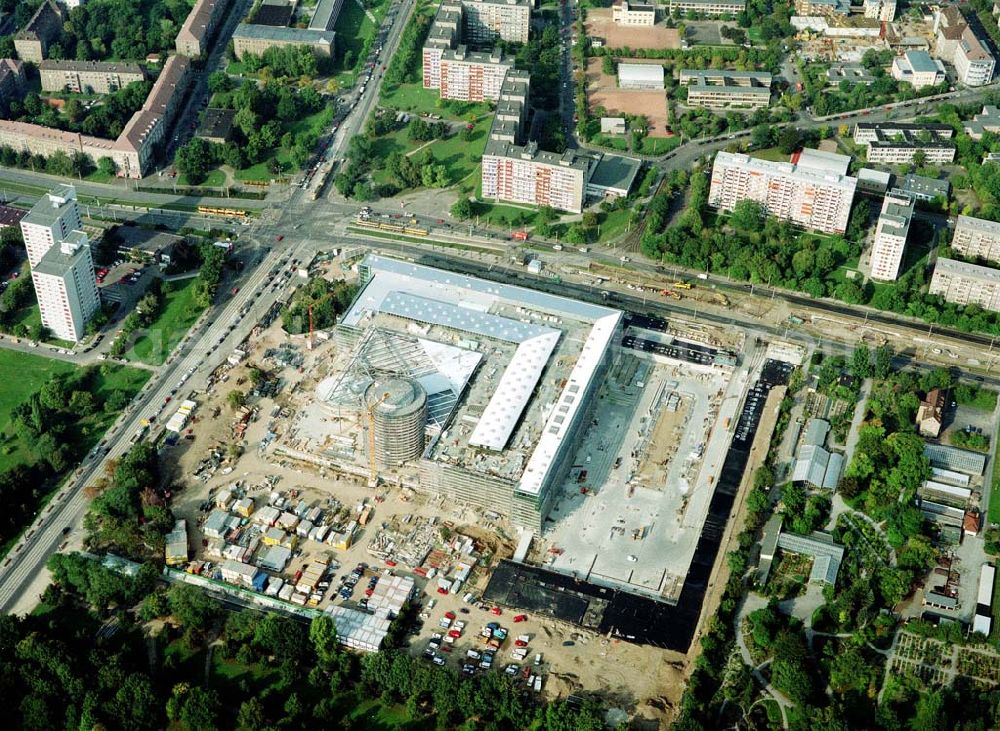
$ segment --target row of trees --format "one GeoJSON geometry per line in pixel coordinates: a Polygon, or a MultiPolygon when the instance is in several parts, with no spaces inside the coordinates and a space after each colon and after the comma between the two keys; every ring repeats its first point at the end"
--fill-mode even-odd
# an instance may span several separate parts
{"type": "Polygon", "coordinates": [[[310,47],[306,46],[269,47],[262,55],[258,55],[250,53],[244,54],[241,62],[248,72],[256,73],[266,68],[276,77],[301,77],[314,78],[319,72],[317,57],[310,47]]]}
{"type": "Polygon", "coordinates": [[[113,175],[117,172],[117,166],[110,157],[102,157],[96,162],[88,155],[78,151],[70,155],[59,149],[47,157],[41,154],[32,154],[25,150],[16,150],[3,144],[0,148],[0,166],[34,170],[64,177],[73,177],[82,178],[99,169],[106,174],[113,175]]]}

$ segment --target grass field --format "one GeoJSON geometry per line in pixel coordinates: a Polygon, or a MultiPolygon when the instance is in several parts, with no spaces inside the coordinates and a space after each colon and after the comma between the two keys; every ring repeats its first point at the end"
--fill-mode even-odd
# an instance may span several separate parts
{"type": "MultiPolygon", "coordinates": [[[[74,371],[75,366],[66,362],[5,349],[0,351],[0,412],[0,430],[6,435],[11,435],[11,411],[36,391],[53,376],[74,371]]],[[[27,455],[20,445],[8,441],[0,452],[0,470],[8,469],[15,464],[24,462],[27,455]],[[9,451],[10,446],[16,447],[9,451]]]]}
{"type": "Polygon", "coordinates": [[[628,140],[623,136],[597,135],[591,140],[591,144],[597,146],[620,151],[627,151],[629,146],[628,140]]]}
{"type": "Polygon", "coordinates": [[[172,283],[174,289],[166,294],[162,312],[155,322],[133,344],[132,348],[125,353],[125,359],[156,365],[162,365],[169,354],[205,309],[194,303],[195,284],[197,277],[172,283]]]}
{"type": "MultiPolygon", "coordinates": [[[[337,34],[338,56],[350,52],[354,60],[350,68],[363,61],[360,57],[366,40],[376,32],[376,27],[355,0],[344,0],[343,4],[334,29],[337,34]]],[[[384,15],[384,2],[378,7],[372,10],[379,22],[384,15]]]]}
{"type": "MultiPolygon", "coordinates": [[[[225,185],[226,181],[226,175],[222,170],[216,169],[209,172],[205,180],[197,184],[197,186],[214,187],[221,187],[225,185]]],[[[176,185],[185,187],[195,185],[188,181],[185,175],[181,174],[176,178],[176,185]]]]}
{"type": "Polygon", "coordinates": [[[402,84],[395,86],[383,85],[380,101],[382,106],[421,115],[438,115],[444,119],[456,121],[469,119],[471,114],[475,118],[489,113],[490,107],[484,103],[466,103],[440,99],[438,89],[423,89],[421,82],[410,84],[402,84]]]}
{"type": "Polygon", "coordinates": [[[599,228],[597,242],[602,243],[617,240],[625,234],[631,208],[624,209],[608,212],[600,212],[598,216],[599,228]]]}
{"type": "MultiPolygon", "coordinates": [[[[476,122],[471,141],[465,141],[460,134],[454,134],[448,138],[429,142],[413,142],[409,137],[408,126],[377,138],[374,144],[376,157],[385,160],[392,152],[422,154],[424,150],[428,150],[433,154],[436,164],[442,164],[447,167],[451,186],[458,184],[471,176],[477,170],[482,153],[485,146],[491,121],[488,117],[476,122]]],[[[372,176],[375,183],[382,184],[391,182],[391,177],[383,167],[375,170],[372,176]]]]}
{"type": "Polygon", "coordinates": [[[644,137],[639,149],[634,151],[640,154],[651,155],[665,154],[670,151],[678,147],[682,144],[680,136],[676,136],[668,138],[658,137],[644,137]]]}
{"type": "Polygon", "coordinates": [[[787,162],[789,159],[789,155],[780,151],[777,147],[772,147],[753,151],[749,153],[750,157],[763,160],[779,162],[787,162]]]}
{"type": "MultiPolygon", "coordinates": [[[[988,518],[990,523],[1000,523],[1000,458],[1000,446],[997,446],[994,451],[990,497],[988,509],[988,518]]],[[[994,603],[994,610],[1000,609],[1000,604],[994,603]]]]}

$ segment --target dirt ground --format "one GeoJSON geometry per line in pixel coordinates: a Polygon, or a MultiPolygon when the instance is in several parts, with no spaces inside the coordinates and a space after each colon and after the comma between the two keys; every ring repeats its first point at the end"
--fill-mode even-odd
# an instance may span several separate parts
{"type": "MultiPolygon", "coordinates": [[[[252,340],[248,357],[237,366],[225,368],[218,381],[209,391],[194,396],[198,406],[193,423],[194,440],[183,439],[168,451],[165,463],[173,482],[184,487],[174,497],[173,508],[177,517],[187,519],[196,551],[193,558],[202,558],[200,527],[208,513],[201,510],[202,503],[222,487],[241,481],[247,486],[258,485],[265,476],[277,476],[276,490],[296,489],[307,502],[320,504],[331,498],[350,508],[363,501],[375,507],[373,519],[346,552],[307,540],[300,541],[301,554],[293,558],[282,575],[288,577],[317,557],[331,557],[340,565],[336,577],[350,572],[358,562],[366,562],[379,571],[384,565],[368,551],[369,543],[383,524],[397,524],[403,517],[434,518],[452,527],[454,532],[472,537],[493,553],[492,561],[511,557],[513,543],[504,540],[461,506],[449,506],[427,496],[384,486],[374,490],[353,477],[341,476],[257,449],[270,428],[280,429],[286,417],[269,418],[276,406],[292,407],[315,382],[309,365],[332,355],[333,342],[321,343],[313,353],[306,353],[303,368],[279,368],[262,357],[265,349],[290,341],[302,344],[301,339],[287,339],[276,323],[252,340]],[[245,435],[243,454],[205,482],[193,477],[196,466],[214,448],[224,448],[233,441],[232,428],[237,413],[226,402],[233,389],[249,390],[248,371],[255,364],[286,380],[276,399],[259,399],[259,419],[250,422],[245,435]]],[[[445,633],[437,624],[447,610],[469,623],[450,654],[442,654],[448,664],[459,670],[468,650],[479,646],[479,631],[488,621],[498,621],[511,633],[490,672],[501,672],[512,660],[513,639],[522,634],[530,635],[528,658],[520,664],[543,674],[543,694],[551,699],[581,692],[597,692],[612,706],[665,728],[674,717],[687,680],[687,661],[682,654],[615,641],[555,621],[529,615],[527,621],[514,624],[512,611],[498,617],[462,600],[466,590],[479,597],[489,581],[490,567],[477,567],[459,595],[436,593],[437,583],[405,570],[402,564],[393,570],[414,577],[420,592],[423,625],[411,642],[411,654],[422,655],[433,633],[445,633]],[[540,666],[532,664],[536,653],[543,654],[540,666]]],[[[353,606],[353,599],[343,603],[332,588],[319,606],[323,608],[332,603],[353,606]]],[[[249,488],[259,508],[266,502],[266,491],[249,488]]]]}
{"type": "MultiPolygon", "coordinates": [[[[655,91],[620,90],[614,77],[604,74],[602,70],[600,58],[589,58],[587,68],[588,101],[591,111],[603,106],[609,116],[624,114],[644,115],[649,121],[649,137],[668,137],[668,119],[665,90],[655,91]]],[[[629,63],[647,63],[651,61],[630,58],[629,63]]]]}
{"type": "Polygon", "coordinates": [[[598,37],[604,39],[605,46],[613,49],[622,48],[653,48],[676,49],[681,47],[679,32],[675,29],[667,27],[661,23],[652,27],[620,26],[612,21],[612,10],[608,8],[592,8],[587,11],[587,17],[585,25],[588,37],[598,37]]]}
{"type": "Polygon", "coordinates": [[[684,434],[684,428],[685,419],[691,405],[689,397],[683,397],[676,411],[669,411],[664,408],[658,416],[657,423],[650,441],[650,445],[671,445],[662,453],[647,452],[638,473],[643,484],[653,489],[664,489],[666,482],[669,464],[677,455],[677,448],[684,434]]]}

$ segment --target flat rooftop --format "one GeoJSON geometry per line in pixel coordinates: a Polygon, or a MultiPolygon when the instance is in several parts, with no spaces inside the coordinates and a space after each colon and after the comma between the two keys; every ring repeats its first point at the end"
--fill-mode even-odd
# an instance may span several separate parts
{"type": "Polygon", "coordinates": [[[519,481],[518,491],[537,494],[562,445],[566,431],[583,404],[575,395],[585,390],[603,358],[622,317],[620,311],[520,287],[487,281],[371,254],[358,266],[368,274],[365,286],[341,320],[344,326],[364,327],[387,315],[416,323],[425,339],[441,341],[472,340],[467,347],[477,346],[477,337],[500,342],[475,348],[487,358],[476,383],[459,406],[446,444],[439,442],[429,456],[519,481]],[[474,454],[474,464],[467,464],[469,447],[502,454],[474,454]],[[498,346],[500,361],[489,362],[498,346]]]}

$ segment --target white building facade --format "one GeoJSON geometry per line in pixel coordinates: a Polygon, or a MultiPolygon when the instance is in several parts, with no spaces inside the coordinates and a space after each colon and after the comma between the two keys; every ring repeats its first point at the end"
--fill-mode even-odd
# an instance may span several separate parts
{"type": "Polygon", "coordinates": [[[879,281],[895,281],[898,277],[905,250],[907,238],[915,203],[912,197],[898,190],[892,190],[885,196],[877,225],[870,258],[870,270],[872,278],[879,281]]]}
{"type": "Polygon", "coordinates": [[[857,182],[856,178],[824,170],[781,162],[774,162],[756,159],[743,154],[719,152],[714,162],[708,202],[713,207],[724,210],[732,210],[741,200],[754,200],[764,208],[768,215],[787,220],[804,227],[830,233],[842,233],[846,230],[857,182]]]}
{"type": "Polygon", "coordinates": [[[83,337],[87,323],[100,308],[100,300],[94,276],[94,267],[87,235],[81,231],[72,231],[69,236],[48,250],[32,271],[32,278],[39,306],[42,324],[57,338],[75,342],[83,337]]]}
{"type": "Polygon", "coordinates": [[[34,268],[50,248],[56,243],[66,238],[72,231],[82,229],[82,224],[74,185],[60,185],[42,197],[22,220],[20,224],[30,266],[34,268]]]}

